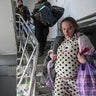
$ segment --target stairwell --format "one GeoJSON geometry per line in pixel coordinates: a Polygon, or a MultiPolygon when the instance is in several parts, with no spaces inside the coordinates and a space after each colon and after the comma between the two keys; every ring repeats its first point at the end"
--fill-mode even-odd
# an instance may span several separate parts
{"type": "Polygon", "coordinates": [[[43,64],[48,51],[50,48],[50,44],[52,43],[48,41],[45,47],[44,53],[43,56],[39,57],[38,56],[38,60],[36,72],[36,79],[37,83],[36,81],[37,86],[36,87],[36,92],[39,94],[36,96],[52,96],[52,90],[49,88],[44,84],[43,75],[43,67],[44,65],[43,64]]]}
{"type": "Polygon", "coordinates": [[[23,27],[18,27],[21,29],[17,30],[16,34],[17,44],[17,51],[18,49],[17,56],[17,62],[18,64],[16,70],[17,74],[16,72],[17,78],[17,96],[52,96],[52,92],[51,92],[52,90],[42,83],[43,81],[42,76],[43,78],[43,64],[48,51],[50,48],[50,46],[51,42],[47,42],[43,56],[39,57],[38,56],[38,42],[35,37],[33,33],[33,30],[30,30],[30,29],[27,24],[19,14],[15,14],[18,15],[20,17],[20,21],[16,21],[16,23],[18,23],[23,27]],[[28,36],[25,36],[25,32],[26,34],[28,36]]]}

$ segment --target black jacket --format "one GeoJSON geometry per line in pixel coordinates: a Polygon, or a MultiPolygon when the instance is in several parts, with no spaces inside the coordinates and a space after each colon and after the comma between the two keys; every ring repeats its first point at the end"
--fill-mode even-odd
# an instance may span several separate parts
{"type": "MultiPolygon", "coordinates": [[[[16,8],[15,12],[21,15],[26,22],[28,20],[29,22],[30,18],[30,14],[29,10],[27,6],[22,5],[17,7],[16,8]]],[[[18,17],[15,18],[18,19],[18,17]]]]}
{"type": "Polygon", "coordinates": [[[64,36],[57,36],[55,39],[51,48],[52,49],[54,54],[57,54],[57,50],[59,46],[64,40],[64,36]]]}

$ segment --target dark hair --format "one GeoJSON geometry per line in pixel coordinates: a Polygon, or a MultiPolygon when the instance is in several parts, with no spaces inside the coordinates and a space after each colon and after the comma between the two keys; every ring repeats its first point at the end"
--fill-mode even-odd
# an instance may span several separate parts
{"type": "Polygon", "coordinates": [[[67,21],[71,22],[76,29],[75,32],[77,31],[78,27],[78,25],[75,19],[71,17],[67,17],[63,19],[60,24],[60,30],[62,33],[62,23],[66,21],[67,21]]]}
{"type": "Polygon", "coordinates": [[[23,4],[23,0],[17,0],[17,2],[21,1],[23,4]]]}
{"type": "Polygon", "coordinates": [[[41,3],[46,1],[48,0],[39,0],[40,3],[41,1],[41,3]]]}

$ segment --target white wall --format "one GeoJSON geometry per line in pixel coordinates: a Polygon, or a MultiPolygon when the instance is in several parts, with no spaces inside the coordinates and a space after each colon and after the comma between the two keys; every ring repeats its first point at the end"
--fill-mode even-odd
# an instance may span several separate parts
{"type": "Polygon", "coordinates": [[[35,2],[36,4],[38,0],[23,0],[23,3],[28,7],[30,12],[32,12],[33,8],[34,10],[35,2]]]}
{"type": "Polygon", "coordinates": [[[11,0],[1,0],[0,3],[0,55],[4,54],[2,55],[9,54],[16,54],[16,45],[15,36],[14,30],[14,26],[13,22],[14,24],[13,15],[12,9],[11,0]]]}
{"type": "Polygon", "coordinates": [[[69,12],[70,16],[74,17],[75,19],[79,19],[83,17],[93,13],[96,12],[96,0],[82,0],[84,1],[80,0],[68,0],[68,4],[69,2],[68,6],[65,7],[68,7],[69,12]]]}

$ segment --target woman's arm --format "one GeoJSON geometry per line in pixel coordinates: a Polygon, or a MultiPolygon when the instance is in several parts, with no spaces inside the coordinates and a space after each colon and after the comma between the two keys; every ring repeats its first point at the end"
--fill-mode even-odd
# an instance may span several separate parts
{"type": "Polygon", "coordinates": [[[85,64],[86,63],[86,59],[85,58],[83,54],[82,56],[79,52],[77,56],[79,62],[82,64],[85,64]]]}

